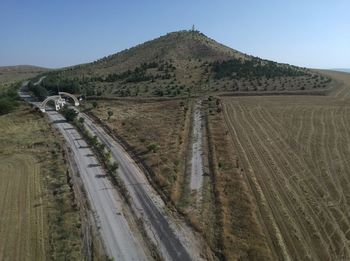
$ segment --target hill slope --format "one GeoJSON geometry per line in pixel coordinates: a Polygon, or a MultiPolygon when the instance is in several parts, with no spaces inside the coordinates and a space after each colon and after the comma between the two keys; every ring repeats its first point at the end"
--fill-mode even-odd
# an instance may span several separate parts
{"type": "Polygon", "coordinates": [[[350,73],[350,69],[346,68],[336,68],[332,70],[337,71],[350,73]]]}
{"type": "Polygon", "coordinates": [[[232,92],[248,92],[312,90],[326,88],[330,81],[328,78],[304,68],[274,62],[247,55],[216,42],[198,31],[178,31],[155,39],[91,63],[63,69],[53,72],[42,84],[48,89],[54,91],[57,85],[66,85],[69,91],[78,91],[77,87],[69,90],[71,84],[84,86],[82,92],[88,95],[142,96],[186,96],[193,93],[232,92]]]}

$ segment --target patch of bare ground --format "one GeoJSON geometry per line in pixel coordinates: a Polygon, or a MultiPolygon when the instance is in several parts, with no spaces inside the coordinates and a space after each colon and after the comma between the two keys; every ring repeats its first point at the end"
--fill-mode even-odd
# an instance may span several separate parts
{"type": "MultiPolygon", "coordinates": [[[[350,87],[350,75],[344,73],[324,72],[341,84],[328,96],[303,96],[223,98],[223,116],[228,128],[228,138],[233,145],[230,155],[237,155],[239,167],[251,190],[252,201],[256,206],[257,220],[264,233],[264,239],[274,259],[311,260],[345,260],[350,258],[350,248],[348,243],[350,224],[350,203],[348,197],[350,190],[350,166],[349,162],[350,152],[348,146],[350,139],[348,132],[350,121],[349,115],[350,87]]],[[[242,200],[234,200],[236,204],[242,200]]],[[[241,218],[247,218],[247,214],[241,218]]],[[[223,224],[224,229],[228,226],[223,224]]]]}

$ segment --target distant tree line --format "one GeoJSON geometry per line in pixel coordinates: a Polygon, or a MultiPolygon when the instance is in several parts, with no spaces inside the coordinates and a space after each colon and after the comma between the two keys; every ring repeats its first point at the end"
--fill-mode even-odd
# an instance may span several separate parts
{"type": "Polygon", "coordinates": [[[298,76],[303,76],[308,74],[305,71],[297,67],[288,65],[281,65],[277,63],[272,61],[268,61],[253,57],[251,60],[234,59],[223,61],[218,61],[211,64],[213,72],[215,73],[214,77],[218,79],[225,78],[251,78],[253,77],[257,78],[262,77],[271,78],[275,77],[298,76]]]}

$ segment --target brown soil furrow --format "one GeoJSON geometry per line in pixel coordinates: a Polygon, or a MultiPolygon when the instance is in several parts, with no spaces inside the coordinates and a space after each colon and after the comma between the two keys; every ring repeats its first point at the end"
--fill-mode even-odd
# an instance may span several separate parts
{"type": "Polygon", "coordinates": [[[333,198],[337,198],[340,196],[339,195],[336,182],[332,176],[331,171],[329,167],[327,153],[327,151],[329,155],[329,146],[326,139],[327,134],[326,127],[325,113],[325,109],[321,109],[320,116],[321,135],[320,139],[318,143],[314,143],[314,152],[318,154],[317,161],[317,163],[320,167],[321,174],[323,177],[329,192],[329,196],[328,200],[330,200],[330,202],[333,198]]]}
{"type": "MultiPolygon", "coordinates": [[[[331,145],[331,156],[333,156],[330,165],[332,166],[332,170],[333,176],[338,177],[340,186],[342,190],[341,197],[338,201],[345,200],[345,205],[349,206],[346,198],[344,198],[344,194],[348,191],[350,191],[350,186],[349,178],[345,175],[342,174],[347,172],[345,170],[349,170],[348,166],[348,161],[340,149],[342,149],[342,143],[339,143],[339,137],[342,137],[337,122],[341,122],[340,118],[342,117],[341,112],[338,107],[333,107],[328,117],[327,122],[331,122],[329,123],[331,129],[332,130],[328,131],[334,135],[329,135],[329,141],[331,145]]],[[[343,209],[344,213],[349,213],[349,209],[343,209]]]]}
{"type": "Polygon", "coordinates": [[[342,240],[333,240],[336,244],[346,241],[346,239],[342,232],[345,228],[346,231],[349,227],[349,222],[344,220],[344,213],[348,212],[347,208],[342,211],[338,211],[339,205],[338,202],[340,202],[345,191],[348,191],[347,182],[341,182],[341,175],[338,175],[333,163],[335,162],[335,155],[337,151],[335,143],[337,134],[334,128],[334,120],[332,112],[335,109],[332,107],[328,107],[328,109],[324,111],[322,119],[323,119],[324,135],[323,139],[324,143],[322,147],[325,148],[324,153],[324,166],[328,169],[328,173],[331,178],[332,184],[334,184],[336,191],[335,195],[332,195],[330,201],[334,207],[331,208],[331,212],[334,218],[335,224],[334,222],[335,229],[332,236],[342,238],[342,240]],[[338,205],[334,210],[335,205],[334,204],[338,205]]]}

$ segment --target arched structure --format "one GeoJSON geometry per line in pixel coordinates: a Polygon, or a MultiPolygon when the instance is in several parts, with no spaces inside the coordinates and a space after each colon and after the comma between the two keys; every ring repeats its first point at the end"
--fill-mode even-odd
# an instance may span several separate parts
{"type": "Polygon", "coordinates": [[[69,93],[63,92],[59,92],[59,95],[62,96],[67,96],[73,99],[74,101],[74,106],[79,106],[79,102],[77,98],[73,95],[69,93]]]}
{"type": "Polygon", "coordinates": [[[49,96],[41,103],[39,107],[42,112],[45,112],[45,108],[48,102],[50,101],[54,101],[55,103],[55,109],[58,110],[62,107],[64,106],[65,102],[60,95],[56,95],[54,96],[49,96]]]}
{"type": "Polygon", "coordinates": [[[63,92],[59,92],[59,95],[49,96],[41,103],[39,107],[42,112],[45,112],[45,108],[46,106],[49,101],[54,101],[55,103],[55,108],[57,111],[61,109],[65,104],[67,102],[61,97],[63,96],[67,96],[73,99],[74,101],[74,106],[79,106],[79,102],[77,98],[73,95],[69,93],[63,92]]]}

